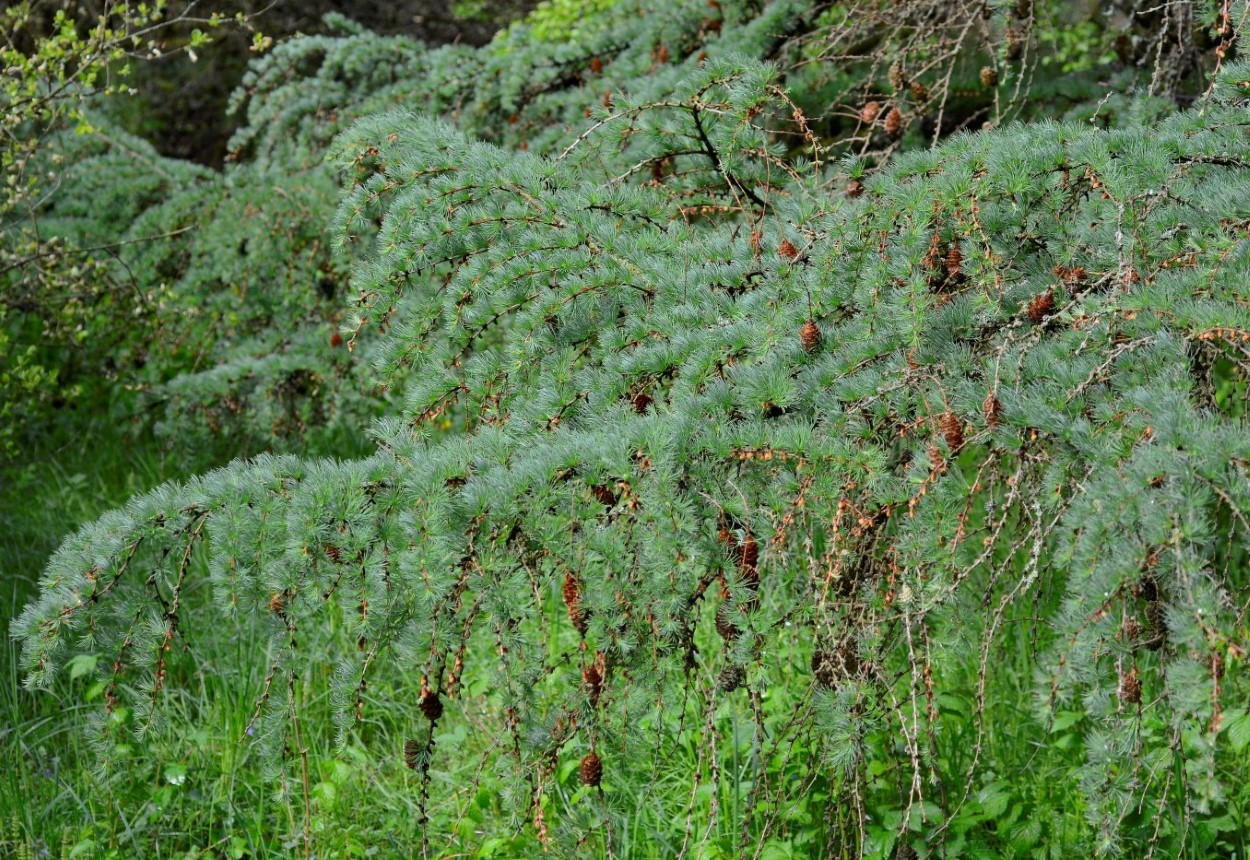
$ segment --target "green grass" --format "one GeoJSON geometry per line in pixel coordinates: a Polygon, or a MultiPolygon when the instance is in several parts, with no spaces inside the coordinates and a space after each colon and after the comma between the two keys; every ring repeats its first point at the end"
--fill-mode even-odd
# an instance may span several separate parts
{"type": "MultiPolygon", "coordinates": [[[[216,620],[203,577],[186,599],[197,618],[189,649],[173,660],[171,689],[188,691],[172,702],[171,721],[139,741],[133,737],[134,716],[122,710],[114,713],[110,769],[99,770],[88,724],[102,715],[101,690],[88,652],[46,692],[21,689],[16,644],[5,636],[0,706],[0,857],[44,856],[178,858],[303,856],[306,805],[313,852],[318,857],[420,856],[419,781],[403,766],[402,744],[428,730],[416,706],[420,685],[416,674],[382,666],[371,677],[365,720],[338,746],[328,688],[334,657],[296,679],[301,736],[309,755],[306,785],[298,755],[288,759],[284,778],[265,772],[245,733],[264,679],[268,630],[216,620]]],[[[544,816],[558,842],[562,831],[600,834],[581,845],[582,856],[639,859],[677,856],[691,819],[690,858],[739,857],[743,813],[762,746],[745,691],[713,701],[725,728],[709,739],[698,730],[677,737],[671,725],[648,727],[647,740],[605,759],[604,791],[587,790],[577,779],[578,745],[564,749],[544,798],[544,816]],[[651,774],[615,767],[626,753],[660,763],[651,774]],[[714,747],[721,779],[711,786],[707,754],[714,747]],[[610,850],[601,837],[608,821],[613,838],[610,850]],[[703,783],[691,794],[695,772],[703,783]]],[[[987,690],[980,772],[947,836],[946,856],[1067,857],[1091,843],[1078,788],[1082,768],[1080,734],[1093,728],[1080,716],[1050,732],[1034,718],[1032,674],[1039,643],[1028,602],[1002,627],[987,690]]],[[[166,455],[153,437],[133,436],[101,417],[65,425],[61,432],[27,448],[27,465],[4,472],[0,514],[0,620],[5,626],[35,592],[44,560],[73,528],[157,484],[220,464],[230,452],[201,451],[196,459],[166,455]]],[[[483,764],[501,735],[500,696],[473,679],[438,726],[432,796],[445,799],[435,809],[427,856],[536,857],[544,853],[531,822],[511,819],[505,793],[525,786],[483,764]]],[[[780,832],[763,847],[763,858],[814,857],[831,827],[849,827],[825,812],[841,789],[836,769],[825,767],[800,797],[778,810],[780,832]]],[[[1190,829],[1185,856],[1247,856],[1250,763],[1228,754],[1222,782],[1239,788],[1190,829]]],[[[975,743],[976,657],[970,646],[964,674],[939,677],[937,752],[946,778],[965,772],[975,743]]],[[[766,656],[773,664],[797,667],[762,695],[768,732],[776,732],[791,713],[828,694],[812,688],[803,644],[796,636],[766,656]]],[[[882,856],[890,856],[899,820],[898,773],[869,762],[866,790],[873,825],[867,836],[882,856]]],[[[830,752],[829,739],[816,730],[797,735],[773,763],[773,773],[797,779],[830,752]]],[[[719,666],[711,614],[702,620],[702,650],[714,663],[698,668],[710,678],[719,666]]],[[[710,703],[696,694],[686,706],[685,726],[699,726],[710,703]]],[[[1143,731],[1158,744],[1167,727],[1157,712],[1143,722],[1143,731]]],[[[343,654],[354,650],[332,617],[328,641],[343,654]]],[[[926,857],[925,829],[917,817],[912,821],[911,842],[926,857]]],[[[572,631],[553,615],[546,623],[569,638],[565,651],[577,651],[572,631]]],[[[928,796],[964,790],[963,785],[929,786],[928,796]]],[[[485,637],[472,647],[489,653],[485,637]]]]}

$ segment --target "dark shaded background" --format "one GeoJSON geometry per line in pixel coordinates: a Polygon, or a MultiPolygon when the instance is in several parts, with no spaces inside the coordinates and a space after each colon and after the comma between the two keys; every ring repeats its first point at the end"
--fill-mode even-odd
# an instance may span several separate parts
{"type": "MultiPolygon", "coordinates": [[[[153,142],[161,153],[220,168],[226,152],[226,144],[239,119],[225,115],[229,97],[255,53],[250,50],[256,30],[278,42],[297,33],[314,34],[327,32],[321,17],[335,11],[381,34],[403,34],[435,45],[458,41],[479,46],[490,40],[496,31],[532,9],[538,0],[475,0],[457,3],[452,0],[395,0],[386,3],[354,0],[170,0],[169,18],[185,14],[204,20],[214,11],[229,19],[241,11],[250,17],[247,27],[230,22],[210,31],[201,23],[188,22],[176,24],[159,34],[167,56],[134,64],[133,82],[139,93],[133,104],[124,106],[123,121],[129,129],[153,142]],[[173,50],[185,44],[196,25],[210,33],[214,43],[198,50],[195,64],[182,52],[173,50]]],[[[47,0],[37,3],[32,30],[48,29],[58,10],[65,9],[86,26],[98,20],[104,0],[47,0]]]]}

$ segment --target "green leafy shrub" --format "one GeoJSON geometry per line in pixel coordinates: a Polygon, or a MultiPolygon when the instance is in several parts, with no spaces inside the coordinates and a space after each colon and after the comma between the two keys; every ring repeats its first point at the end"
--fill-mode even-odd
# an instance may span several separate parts
{"type": "MultiPolygon", "coordinates": [[[[106,227],[102,244],[75,245],[76,236],[63,234],[43,222],[45,203],[63,187],[66,156],[52,140],[95,134],[89,115],[93,100],[131,94],[131,62],[159,51],[159,37],[171,26],[196,22],[211,30],[221,24],[220,16],[193,20],[188,12],[169,15],[164,3],[129,5],[109,2],[94,10],[67,3],[53,10],[27,0],[19,0],[0,10],[0,267],[0,341],[0,393],[6,401],[0,426],[0,455],[14,454],[17,424],[74,399],[87,388],[75,372],[80,363],[91,363],[96,370],[107,351],[93,349],[98,333],[124,325],[130,301],[118,301],[116,284],[108,283],[105,256],[118,248],[119,225],[108,216],[125,215],[159,184],[157,176],[115,176],[96,215],[106,227]]],[[[181,49],[202,48],[210,39],[204,30],[196,28],[181,49]]]]}

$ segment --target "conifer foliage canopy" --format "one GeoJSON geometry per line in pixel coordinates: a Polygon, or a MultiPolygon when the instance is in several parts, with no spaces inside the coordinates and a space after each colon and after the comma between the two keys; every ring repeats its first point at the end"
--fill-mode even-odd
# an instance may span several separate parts
{"type": "MultiPolygon", "coordinates": [[[[184,643],[221,622],[262,625],[271,638],[253,738],[279,773],[298,770],[290,743],[303,667],[336,662],[330,687],[343,739],[359,730],[388,673],[419,673],[411,749],[375,751],[417,769],[424,801],[443,756],[434,730],[473,711],[499,734],[489,753],[522,827],[551,816],[550,848],[571,855],[600,824],[543,806],[561,761],[575,761],[589,794],[665,766],[656,751],[689,742],[701,751],[688,785],[720,779],[713,741],[737,700],[748,703],[757,750],[741,815],[744,846],[779,826],[773,811],[819,788],[850,817],[829,820],[830,844],[882,851],[911,829],[943,841],[983,775],[985,689],[995,681],[1005,627],[1033,624],[1031,717],[1045,730],[1061,712],[1085,713],[1083,806],[1102,852],[1154,845],[1160,819],[1201,814],[1222,799],[1223,712],[1247,692],[1241,643],[1246,626],[1250,443],[1244,416],[1250,343],[1250,66],[1224,65],[1211,94],[1191,109],[1104,129],[1085,121],[1042,121],[956,135],[868,175],[818,141],[773,55],[801,3],[721,3],[711,32],[706,4],[619,23],[559,50],[607,60],[581,66],[581,86],[522,93],[528,82],[492,75],[492,48],[463,52],[478,100],[417,112],[400,106],[362,117],[333,140],[330,163],[347,184],[336,218],[335,260],[351,260],[353,303],[342,336],[371,346],[374,374],[403,393],[402,412],[374,425],[375,453],[356,461],[263,456],[137,498],[69,538],[49,563],[40,595],[14,625],[31,685],[47,684],[75,648],[103,651],[107,707],[133,710],[132,726],[101,718],[98,732],[164,731],[170,688],[186,677],[184,643]],[[887,841],[866,842],[866,794],[891,791],[904,818],[887,841]],[[945,694],[971,691],[972,755],[952,755],[945,694]],[[185,610],[203,546],[214,607],[185,610]],[[490,134],[474,124],[517,105],[518,121],[490,134]],[[894,768],[890,790],[868,784],[871,763],[894,768]]],[[[630,807],[605,800],[606,821],[630,807]]]]}

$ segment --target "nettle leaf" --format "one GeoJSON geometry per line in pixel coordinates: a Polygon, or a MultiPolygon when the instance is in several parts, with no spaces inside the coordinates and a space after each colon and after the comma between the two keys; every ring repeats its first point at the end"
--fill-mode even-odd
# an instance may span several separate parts
{"type": "Polygon", "coordinates": [[[1243,712],[1235,716],[1232,711],[1225,713],[1226,720],[1225,729],[1234,752],[1242,752],[1250,743],[1250,714],[1243,712]]]}

